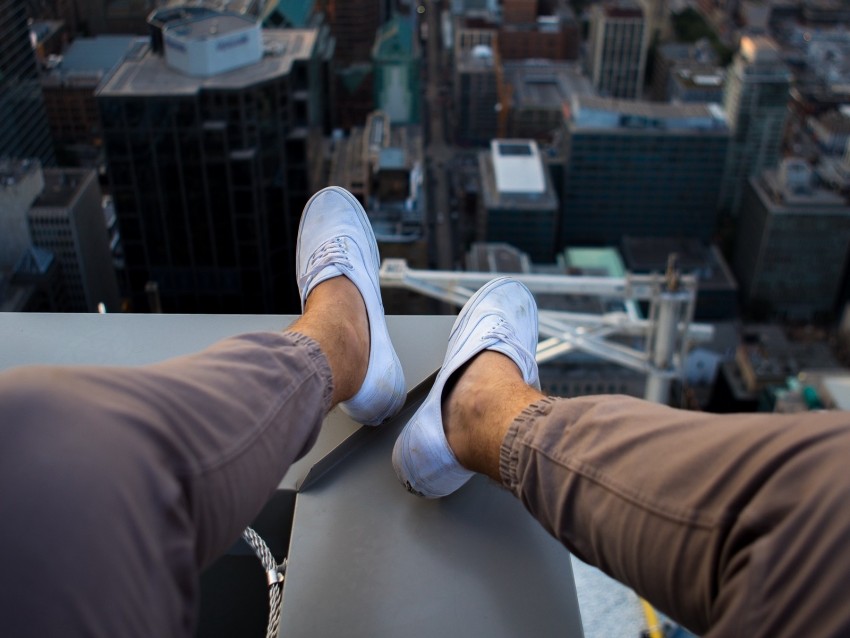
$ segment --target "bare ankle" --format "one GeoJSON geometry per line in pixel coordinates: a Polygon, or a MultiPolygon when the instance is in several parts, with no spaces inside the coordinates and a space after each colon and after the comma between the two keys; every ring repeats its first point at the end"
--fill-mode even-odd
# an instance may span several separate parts
{"type": "Polygon", "coordinates": [[[543,395],[525,383],[516,365],[508,358],[498,353],[486,351],[476,357],[462,372],[454,385],[443,399],[443,421],[446,438],[461,465],[469,469],[499,480],[499,459],[501,443],[510,426],[522,410],[543,395]]]}
{"type": "Polygon", "coordinates": [[[321,283],[311,292],[307,302],[304,315],[289,328],[307,335],[316,340],[328,360],[333,377],[334,388],[333,399],[334,405],[355,395],[365,378],[368,367],[370,344],[369,322],[364,302],[355,285],[344,277],[337,277],[321,283]]]}

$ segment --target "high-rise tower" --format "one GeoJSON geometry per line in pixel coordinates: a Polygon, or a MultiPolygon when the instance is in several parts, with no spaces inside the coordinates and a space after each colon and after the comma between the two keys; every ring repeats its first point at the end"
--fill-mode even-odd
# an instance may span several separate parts
{"type": "Polygon", "coordinates": [[[0,72],[0,157],[25,158],[38,158],[43,164],[50,165],[55,163],[53,144],[45,112],[41,87],[34,52],[32,48],[27,21],[26,4],[18,0],[0,0],[0,72]]]}
{"type": "Polygon", "coordinates": [[[788,105],[791,74],[780,58],[776,45],[767,37],[744,37],[734,61],[728,70],[724,96],[724,105],[732,135],[720,194],[719,208],[736,216],[749,176],[760,175],[764,170],[778,167],[784,130],[789,114],[788,105]]]}
{"type": "Polygon", "coordinates": [[[156,282],[164,311],[270,313],[293,312],[299,308],[294,273],[294,252],[300,212],[316,185],[311,178],[312,150],[320,137],[323,94],[321,78],[327,54],[319,29],[261,29],[259,25],[243,17],[197,9],[158,16],[151,48],[127,57],[98,91],[111,189],[119,222],[134,305],[137,309],[147,308],[145,286],[156,282]]]}
{"type": "Polygon", "coordinates": [[[589,74],[594,86],[601,95],[618,98],[639,98],[642,94],[649,41],[647,21],[640,6],[632,0],[621,0],[613,2],[603,2],[592,7],[587,61],[589,74]]]}

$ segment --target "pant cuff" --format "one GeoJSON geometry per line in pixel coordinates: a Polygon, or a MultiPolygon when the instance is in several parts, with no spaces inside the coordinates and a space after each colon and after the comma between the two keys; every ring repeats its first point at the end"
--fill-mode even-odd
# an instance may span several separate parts
{"type": "Polygon", "coordinates": [[[326,356],[320,347],[317,341],[310,337],[301,333],[293,331],[288,331],[283,333],[285,337],[289,338],[293,345],[305,348],[308,356],[316,367],[319,373],[325,381],[322,399],[323,410],[326,415],[332,407],[332,401],[334,390],[333,378],[330,366],[326,356]]]}
{"type": "Polygon", "coordinates": [[[515,418],[504,437],[500,449],[500,476],[502,484],[514,493],[519,481],[517,473],[520,450],[529,438],[537,420],[548,416],[558,398],[549,396],[538,400],[529,405],[515,418]]]}

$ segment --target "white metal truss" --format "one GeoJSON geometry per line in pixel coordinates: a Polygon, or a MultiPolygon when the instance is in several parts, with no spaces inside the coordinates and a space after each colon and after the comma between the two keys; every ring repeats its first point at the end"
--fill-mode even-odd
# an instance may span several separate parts
{"type": "MultiPolygon", "coordinates": [[[[539,309],[539,331],[541,336],[536,355],[538,362],[548,361],[573,350],[580,350],[631,369],[647,374],[646,399],[667,404],[671,379],[680,378],[686,350],[692,343],[708,341],[713,335],[713,326],[692,323],[697,291],[697,282],[694,276],[680,276],[672,262],[665,275],[634,275],[618,278],[519,273],[509,275],[523,283],[534,293],[579,295],[623,302],[624,311],[595,314],[539,309]],[[637,301],[649,301],[649,318],[642,319],[637,310],[637,301]],[[637,345],[625,345],[622,338],[633,337],[628,342],[637,345]]],[[[405,288],[460,307],[483,285],[497,275],[487,272],[438,271],[410,269],[404,259],[385,259],[380,270],[381,285],[388,288],[405,288]]]]}

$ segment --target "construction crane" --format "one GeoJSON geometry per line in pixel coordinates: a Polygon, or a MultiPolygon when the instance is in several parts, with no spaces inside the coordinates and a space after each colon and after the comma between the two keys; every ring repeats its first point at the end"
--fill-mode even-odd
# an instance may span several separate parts
{"type": "MultiPolygon", "coordinates": [[[[690,344],[712,340],[713,326],[692,323],[697,293],[696,276],[679,274],[675,257],[671,255],[666,274],[617,277],[580,276],[522,273],[510,274],[536,294],[578,295],[622,302],[624,311],[596,313],[567,312],[540,308],[539,313],[539,332],[542,338],[538,344],[536,358],[539,363],[549,361],[575,349],[647,374],[645,399],[665,404],[669,401],[672,380],[681,378],[684,358],[690,344]],[[643,345],[641,349],[613,340],[623,336],[636,338],[643,345]],[[637,306],[640,301],[649,302],[649,318],[642,318],[637,306]]],[[[409,268],[404,259],[384,259],[380,272],[381,285],[388,288],[404,288],[461,307],[478,288],[494,277],[496,273],[423,270],[409,268]]]]}

